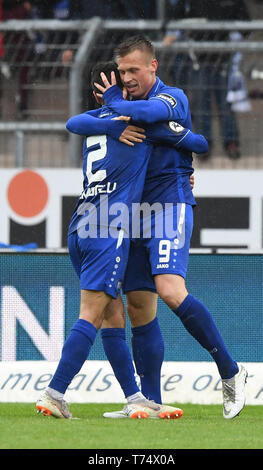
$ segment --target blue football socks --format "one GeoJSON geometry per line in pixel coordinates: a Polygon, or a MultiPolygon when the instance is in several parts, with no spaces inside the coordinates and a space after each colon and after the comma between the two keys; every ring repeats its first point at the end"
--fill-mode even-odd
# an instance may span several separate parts
{"type": "Polygon", "coordinates": [[[175,314],[179,317],[187,331],[199,342],[201,346],[207,350],[216,362],[221,378],[226,379],[233,377],[238,371],[238,365],[232,358],[228,352],[220,333],[208,309],[198,300],[189,294],[187,296],[177,309],[173,310],[175,314]]]}
{"type": "Polygon", "coordinates": [[[103,347],[108,360],[110,363],[114,373],[123,391],[126,398],[139,392],[139,388],[135,379],[135,370],[133,365],[132,358],[126,341],[125,328],[103,328],[101,331],[101,335],[103,347]]]}
{"type": "Polygon", "coordinates": [[[79,371],[87,358],[96,336],[97,331],[94,325],[83,319],[78,319],[74,325],[63,347],[61,358],[55,373],[48,387],[64,394],[74,377],[79,371]]]}
{"type": "Polygon", "coordinates": [[[162,403],[161,396],[161,369],[164,358],[164,343],[157,316],[155,319],[145,325],[132,328],[132,343],[133,355],[137,373],[140,377],[141,383],[141,390],[144,396],[149,399],[161,404],[162,403]]]}

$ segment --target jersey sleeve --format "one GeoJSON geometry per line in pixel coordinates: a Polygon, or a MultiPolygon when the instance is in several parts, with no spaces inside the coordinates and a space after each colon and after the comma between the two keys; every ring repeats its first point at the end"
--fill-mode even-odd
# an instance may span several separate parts
{"type": "Polygon", "coordinates": [[[164,92],[152,97],[148,100],[127,101],[122,98],[117,90],[116,91],[114,86],[107,89],[103,95],[103,98],[108,106],[113,110],[119,114],[129,116],[131,117],[133,121],[147,123],[153,123],[163,121],[174,120],[178,122],[183,122],[187,116],[188,108],[188,100],[184,94],[178,92],[168,90],[164,92]]]}
{"type": "Polygon", "coordinates": [[[160,143],[174,147],[178,150],[194,152],[194,153],[199,154],[206,153],[208,150],[208,143],[204,136],[194,133],[189,129],[183,127],[179,124],[173,121],[166,124],[160,123],[149,126],[146,133],[147,140],[155,144],[160,144],[160,143]]]}
{"type": "Polygon", "coordinates": [[[67,121],[66,126],[67,130],[75,134],[82,135],[82,136],[101,135],[106,134],[118,140],[120,136],[128,124],[124,121],[108,119],[95,117],[92,110],[91,114],[90,112],[83,113],[72,117],[67,121]]]}
{"type": "Polygon", "coordinates": [[[207,153],[209,149],[209,146],[207,141],[204,136],[200,134],[196,134],[189,130],[188,130],[186,134],[180,138],[182,139],[175,145],[178,149],[179,150],[190,151],[199,154],[207,153]]]}

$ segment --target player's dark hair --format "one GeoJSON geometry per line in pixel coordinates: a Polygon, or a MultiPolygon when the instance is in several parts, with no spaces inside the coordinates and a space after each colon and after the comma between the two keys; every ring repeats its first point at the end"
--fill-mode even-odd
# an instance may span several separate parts
{"type": "Polygon", "coordinates": [[[141,34],[137,34],[139,35],[132,36],[128,38],[121,43],[115,48],[114,53],[115,57],[123,57],[132,52],[135,50],[139,50],[148,52],[154,59],[155,55],[155,50],[153,45],[149,38],[141,34]]]}
{"type": "Polygon", "coordinates": [[[100,75],[102,71],[106,76],[109,82],[111,83],[111,72],[114,71],[115,73],[117,86],[122,89],[123,87],[118,69],[116,64],[117,63],[108,61],[109,62],[102,62],[98,63],[92,68],[91,75],[91,86],[94,91],[98,93],[102,93],[96,87],[93,82],[95,82],[104,86],[104,84],[100,75]]]}

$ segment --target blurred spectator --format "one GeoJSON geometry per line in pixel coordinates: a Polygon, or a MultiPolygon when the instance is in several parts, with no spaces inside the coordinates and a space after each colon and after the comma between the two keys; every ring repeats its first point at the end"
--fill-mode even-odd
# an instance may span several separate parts
{"type": "Polygon", "coordinates": [[[34,0],[34,3],[36,11],[36,16],[40,19],[69,19],[70,14],[69,13],[69,0],[34,0]]]}
{"type": "MultiPolygon", "coordinates": [[[[101,0],[68,0],[69,14],[69,19],[74,20],[86,20],[90,19],[94,17],[99,17],[103,19],[114,19],[118,18],[121,14],[121,4],[120,0],[113,2],[101,0]]],[[[67,64],[68,62],[73,60],[73,50],[68,49],[63,52],[62,57],[63,64],[67,64]]]]}
{"type": "MultiPolygon", "coordinates": [[[[96,17],[100,17],[104,20],[122,20],[151,19],[156,18],[156,0],[135,0],[131,2],[127,0],[116,0],[112,1],[100,0],[69,0],[69,19],[86,20],[96,17]]],[[[113,49],[117,43],[121,42],[125,35],[132,35],[134,31],[118,30],[109,30],[107,31],[102,31],[87,64],[84,71],[84,88],[82,93],[83,99],[83,110],[88,108],[94,104],[92,89],[90,87],[90,72],[93,64],[100,60],[112,60],[113,49]]],[[[72,49],[66,49],[62,55],[62,60],[65,65],[73,60],[74,52],[72,49]]],[[[137,29],[134,33],[136,35],[137,29]]]]}
{"type": "Polygon", "coordinates": [[[135,0],[132,2],[129,0],[120,0],[123,10],[123,16],[120,18],[133,20],[138,19],[143,19],[148,20],[153,19],[157,19],[157,1],[151,0],[152,1],[146,0],[135,0]]]}
{"type": "Polygon", "coordinates": [[[130,19],[128,20],[137,19],[152,19],[156,18],[156,0],[148,1],[150,0],[133,0],[132,2],[129,0],[116,0],[112,1],[100,0],[70,0],[70,19],[85,19],[97,16],[106,19],[130,19]]]}
{"type": "Polygon", "coordinates": [[[69,0],[69,3],[70,19],[88,19],[94,17],[98,17],[110,19],[116,19],[119,13],[120,3],[118,0],[113,2],[109,1],[97,0],[69,0]]]}
{"type": "MultiPolygon", "coordinates": [[[[228,78],[231,55],[224,53],[195,53],[191,51],[188,55],[180,53],[176,55],[174,65],[171,72],[176,86],[183,88],[188,93],[191,87],[194,125],[196,132],[203,134],[209,142],[210,150],[206,157],[210,157],[213,144],[211,111],[212,103],[212,95],[214,95],[217,108],[224,148],[228,157],[233,159],[240,158],[239,135],[235,115],[231,110],[231,105],[226,101],[228,82],[228,78]]],[[[244,0],[201,0],[197,2],[193,0],[168,0],[166,18],[177,20],[194,18],[200,20],[200,30],[187,32],[181,31],[167,31],[162,41],[166,46],[178,40],[215,41],[226,41],[230,39],[228,31],[202,31],[202,21],[231,21],[235,20],[246,21],[251,19],[244,0]]]]}
{"type": "MultiPolygon", "coordinates": [[[[117,0],[113,1],[97,0],[68,0],[69,6],[69,19],[89,19],[95,17],[99,17],[103,19],[114,20],[121,20],[152,19],[156,18],[156,0],[148,1],[150,0],[135,0],[131,3],[130,0],[117,0]]],[[[73,54],[69,51],[65,51],[63,58],[64,63],[73,58],[73,54]]],[[[116,36],[120,36],[120,40],[122,39],[123,31],[121,34],[111,31],[110,36],[116,38],[116,36]]],[[[105,43],[107,43],[107,39],[105,36],[103,39],[105,43]]]]}
{"type": "MultiPolygon", "coordinates": [[[[34,79],[38,78],[46,80],[61,77],[65,72],[65,68],[63,64],[63,53],[69,43],[75,43],[79,34],[75,31],[57,31],[54,27],[54,30],[50,30],[40,33],[36,33],[36,36],[35,40],[36,62],[50,64],[45,67],[35,68],[34,72],[35,74],[34,79]],[[52,43],[52,47],[48,46],[52,43]]],[[[34,18],[41,20],[70,20],[70,0],[34,0],[35,7],[34,10],[34,18]]]]}
{"type": "MultiPolygon", "coordinates": [[[[4,56],[4,37],[2,33],[0,33],[0,60],[1,62],[4,56]]],[[[0,23],[3,19],[2,2],[2,1],[3,0],[0,0],[0,23]]],[[[2,64],[0,61],[1,66],[2,68],[2,64]]]]}
{"type": "MultiPolygon", "coordinates": [[[[4,34],[3,42],[9,36],[8,42],[10,49],[6,50],[3,45],[2,53],[5,64],[4,74],[6,75],[6,78],[10,78],[11,74],[15,73],[17,74],[18,86],[17,92],[15,97],[16,103],[16,118],[23,118],[27,116],[28,100],[28,93],[27,88],[29,77],[29,67],[22,63],[26,62],[26,57],[28,53],[28,47],[30,43],[30,38],[26,32],[19,32],[15,33],[13,32],[4,34]],[[12,66],[14,62],[21,64],[16,71],[12,66]]],[[[15,19],[22,20],[31,19],[32,1],[13,0],[2,0],[2,17],[3,21],[15,19]]]]}
{"type": "Polygon", "coordinates": [[[30,14],[32,7],[32,2],[30,1],[18,0],[2,0],[3,20],[6,21],[12,19],[21,19],[21,20],[30,18],[30,14]]]}

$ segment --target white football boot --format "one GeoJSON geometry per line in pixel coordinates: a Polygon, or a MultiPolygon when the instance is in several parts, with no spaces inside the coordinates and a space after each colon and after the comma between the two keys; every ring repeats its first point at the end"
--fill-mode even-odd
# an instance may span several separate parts
{"type": "Polygon", "coordinates": [[[223,403],[223,415],[225,419],[231,419],[237,416],[245,406],[245,386],[247,379],[248,374],[246,370],[242,364],[238,364],[239,369],[238,373],[229,379],[222,379],[223,403]]]}
{"type": "Polygon", "coordinates": [[[65,400],[56,400],[51,397],[47,391],[45,391],[43,395],[40,397],[36,403],[37,412],[39,412],[46,416],[52,416],[58,418],[62,418],[71,419],[72,415],[68,409],[65,400]]]}
{"type": "Polygon", "coordinates": [[[143,419],[150,418],[159,419],[177,419],[181,417],[184,412],[179,408],[172,407],[167,405],[161,405],[157,404],[153,401],[145,399],[139,402],[131,402],[124,406],[123,410],[112,412],[107,412],[102,415],[106,418],[118,419],[123,418],[132,418],[143,419]]]}

